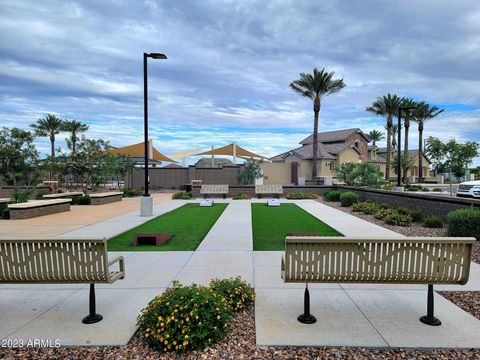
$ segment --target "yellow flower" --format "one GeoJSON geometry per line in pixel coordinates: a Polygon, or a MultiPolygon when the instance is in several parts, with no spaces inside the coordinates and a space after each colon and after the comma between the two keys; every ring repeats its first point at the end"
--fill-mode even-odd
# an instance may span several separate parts
{"type": "Polygon", "coordinates": [[[173,341],[173,345],[176,345],[178,343],[175,341],[173,341]]]}
{"type": "Polygon", "coordinates": [[[168,340],[165,340],[164,343],[166,346],[168,344],[168,340]]]}
{"type": "Polygon", "coordinates": [[[146,332],[145,337],[148,337],[150,335],[147,333],[146,332]]]}
{"type": "Polygon", "coordinates": [[[188,322],[189,322],[189,318],[188,316],[185,320],[188,322]]]}
{"type": "Polygon", "coordinates": [[[187,335],[185,335],[185,339],[188,339],[190,337],[187,335]]]}
{"type": "Polygon", "coordinates": [[[217,315],[217,319],[220,319],[220,315],[217,315]]]}

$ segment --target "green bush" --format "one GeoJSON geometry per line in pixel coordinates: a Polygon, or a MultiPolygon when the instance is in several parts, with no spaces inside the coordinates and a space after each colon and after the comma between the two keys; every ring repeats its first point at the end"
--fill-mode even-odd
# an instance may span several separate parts
{"type": "Polygon", "coordinates": [[[10,219],[10,213],[11,209],[7,207],[8,208],[3,209],[2,214],[2,219],[10,219]]]}
{"type": "Polygon", "coordinates": [[[142,194],[142,190],[138,189],[132,189],[124,188],[122,189],[123,195],[123,197],[134,197],[141,196],[142,194]]]}
{"type": "Polygon", "coordinates": [[[247,194],[241,193],[237,193],[239,194],[235,194],[232,199],[235,200],[244,200],[251,199],[251,196],[247,194]]]}
{"type": "Polygon", "coordinates": [[[374,203],[369,203],[371,204],[363,208],[362,212],[367,215],[370,215],[375,214],[378,209],[376,204],[374,203]]]}
{"type": "Polygon", "coordinates": [[[314,193],[310,192],[306,192],[295,191],[291,192],[288,192],[285,197],[288,199],[317,199],[318,197],[318,195],[314,193]]]}
{"type": "Polygon", "coordinates": [[[78,198],[78,205],[90,205],[91,203],[91,199],[89,195],[83,195],[78,198]]]}
{"type": "Polygon", "coordinates": [[[188,200],[192,198],[192,194],[188,192],[178,192],[172,195],[172,199],[175,199],[188,200]]]}
{"type": "Polygon", "coordinates": [[[410,213],[411,212],[407,209],[403,207],[400,207],[396,209],[396,212],[400,214],[401,215],[409,215],[410,213]]]}
{"type": "Polygon", "coordinates": [[[374,217],[377,219],[383,219],[388,216],[395,214],[397,214],[396,210],[391,208],[383,209],[385,208],[379,208],[375,214],[374,217]]]}
{"type": "Polygon", "coordinates": [[[359,196],[355,193],[351,192],[345,192],[341,194],[339,200],[340,198],[341,206],[344,207],[349,207],[358,202],[358,200],[359,196]]]}
{"type": "Polygon", "coordinates": [[[47,195],[48,193],[44,191],[37,191],[35,195],[35,199],[38,200],[42,200],[44,195],[47,195]]]}
{"type": "Polygon", "coordinates": [[[343,192],[344,194],[344,191],[338,190],[330,190],[324,194],[324,199],[327,201],[331,201],[331,202],[335,201],[336,202],[340,201],[340,197],[343,192]]]}
{"type": "Polygon", "coordinates": [[[420,190],[423,192],[428,192],[431,190],[429,188],[425,187],[424,187],[420,190]]]}
{"type": "Polygon", "coordinates": [[[358,202],[353,204],[351,209],[352,209],[353,212],[363,212],[364,208],[368,207],[372,205],[374,205],[375,204],[369,201],[364,201],[362,202],[358,202]]]}
{"type": "Polygon", "coordinates": [[[379,207],[377,208],[382,209],[389,209],[391,208],[390,205],[384,203],[377,206],[379,207]]]}
{"type": "Polygon", "coordinates": [[[253,302],[254,298],[254,292],[250,285],[240,277],[238,275],[237,277],[228,279],[213,279],[210,283],[210,287],[217,295],[222,296],[226,299],[227,303],[232,311],[238,311],[242,310],[246,308],[253,302]]]}
{"type": "Polygon", "coordinates": [[[444,223],[441,217],[437,216],[430,216],[426,218],[424,222],[424,227],[431,228],[443,228],[444,223]]]}
{"type": "Polygon", "coordinates": [[[219,295],[212,289],[194,284],[189,286],[185,286],[175,282],[172,287],[156,297],[142,310],[137,320],[140,336],[149,346],[163,352],[182,352],[190,350],[201,350],[223,339],[227,333],[231,319],[231,310],[225,298],[219,295]]]}
{"type": "Polygon", "coordinates": [[[414,192],[422,190],[423,187],[421,185],[417,185],[407,184],[403,186],[406,191],[412,191],[414,192]]]}
{"type": "Polygon", "coordinates": [[[473,207],[471,208],[459,209],[449,213],[447,216],[448,220],[448,236],[457,237],[474,237],[478,240],[480,240],[480,211],[475,209],[473,207]]]}
{"type": "Polygon", "coordinates": [[[444,191],[440,188],[435,188],[431,191],[436,192],[441,192],[444,191]]]}
{"type": "Polygon", "coordinates": [[[415,222],[419,223],[424,222],[426,216],[424,212],[418,210],[414,210],[410,212],[410,216],[411,216],[413,222],[415,222]]]}
{"type": "Polygon", "coordinates": [[[398,213],[394,213],[385,217],[384,220],[385,223],[391,225],[403,226],[405,227],[410,226],[410,225],[412,221],[410,215],[403,215],[398,213]]]}

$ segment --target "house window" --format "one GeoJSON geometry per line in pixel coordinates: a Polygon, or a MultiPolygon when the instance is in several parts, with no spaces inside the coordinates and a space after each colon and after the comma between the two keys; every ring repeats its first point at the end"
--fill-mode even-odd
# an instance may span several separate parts
{"type": "Polygon", "coordinates": [[[334,163],[332,160],[329,164],[329,168],[331,172],[332,171],[334,170],[334,163]]]}
{"type": "Polygon", "coordinates": [[[359,146],[359,141],[357,140],[355,140],[354,145],[357,149],[359,146]]]}

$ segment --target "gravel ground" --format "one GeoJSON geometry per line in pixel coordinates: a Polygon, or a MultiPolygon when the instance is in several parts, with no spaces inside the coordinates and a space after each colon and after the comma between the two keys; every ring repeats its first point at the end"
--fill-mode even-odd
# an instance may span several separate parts
{"type": "Polygon", "coordinates": [[[464,292],[441,292],[440,294],[467,312],[468,312],[480,320],[480,291],[466,291],[464,292]]]}
{"type": "MultiPolygon", "coordinates": [[[[181,355],[169,354],[162,354],[150,349],[143,344],[138,335],[134,336],[128,345],[121,347],[78,347],[54,349],[14,349],[0,350],[0,359],[114,359],[243,359],[391,359],[480,359],[480,349],[427,350],[423,351],[412,349],[386,349],[331,347],[327,348],[297,347],[260,347],[255,345],[255,328],[253,307],[249,310],[236,314],[231,330],[224,341],[201,352],[189,352],[181,355]]],[[[450,296],[468,303],[468,296],[464,297],[448,294],[450,296]]],[[[478,314],[480,310],[480,302],[473,303],[474,311],[478,314]]]]}

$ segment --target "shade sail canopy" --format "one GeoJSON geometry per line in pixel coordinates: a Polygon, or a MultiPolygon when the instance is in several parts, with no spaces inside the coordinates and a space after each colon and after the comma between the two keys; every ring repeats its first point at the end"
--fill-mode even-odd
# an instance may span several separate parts
{"type": "Polygon", "coordinates": [[[197,155],[199,152],[205,149],[205,147],[201,147],[203,148],[199,148],[185,151],[169,154],[169,158],[170,157],[174,159],[182,160],[188,157],[197,155]]]}
{"type": "Polygon", "coordinates": [[[264,156],[251,152],[237,145],[232,143],[233,144],[228,145],[208,151],[196,155],[221,155],[234,156],[242,158],[256,158],[267,159],[264,156]]]}
{"type": "MultiPolygon", "coordinates": [[[[144,142],[132,145],[119,148],[112,149],[105,151],[105,153],[113,155],[125,154],[131,157],[144,157],[145,153],[144,142]]],[[[150,152],[149,156],[150,160],[155,160],[169,162],[176,162],[176,161],[164,155],[158,151],[153,147],[150,152]]]]}

